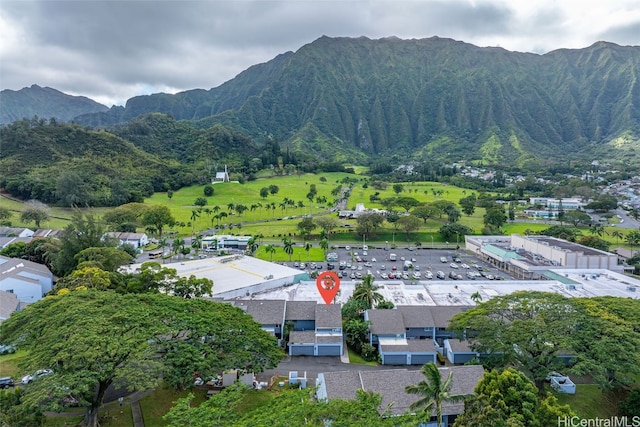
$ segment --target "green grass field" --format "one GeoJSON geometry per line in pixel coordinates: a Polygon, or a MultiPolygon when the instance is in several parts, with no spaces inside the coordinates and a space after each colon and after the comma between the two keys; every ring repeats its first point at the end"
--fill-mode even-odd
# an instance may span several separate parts
{"type": "Polygon", "coordinates": [[[580,418],[589,419],[599,418],[603,419],[607,419],[615,415],[617,410],[617,404],[614,398],[608,396],[602,393],[598,386],[594,384],[576,384],[576,393],[571,395],[560,393],[554,393],[560,404],[568,404],[576,413],[580,418]]]}
{"type": "Polygon", "coordinates": [[[20,350],[13,353],[0,356],[0,377],[7,376],[11,376],[15,380],[19,380],[19,376],[23,374],[23,373],[19,367],[19,364],[26,355],[26,351],[20,350]]]}

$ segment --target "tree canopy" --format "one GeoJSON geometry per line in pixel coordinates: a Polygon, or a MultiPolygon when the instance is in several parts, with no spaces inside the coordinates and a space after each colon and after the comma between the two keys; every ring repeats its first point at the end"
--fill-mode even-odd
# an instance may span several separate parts
{"type": "Polygon", "coordinates": [[[27,351],[23,368],[32,370],[50,368],[55,372],[26,389],[25,402],[58,410],[63,404],[61,398],[70,394],[87,410],[85,421],[88,426],[96,426],[98,410],[108,387],[114,383],[132,390],[154,386],[160,375],[174,387],[183,387],[192,383],[194,370],[204,375],[214,375],[225,369],[236,368],[258,372],[277,363],[282,355],[274,338],[260,328],[249,315],[228,304],[212,302],[200,299],[185,299],[159,294],[119,294],[109,291],[77,290],[64,295],[50,296],[14,314],[0,325],[0,342],[19,344],[19,348],[27,351]]]}
{"type": "Polygon", "coordinates": [[[574,416],[568,405],[559,405],[556,398],[551,395],[543,398],[539,397],[536,387],[526,375],[512,368],[500,372],[496,370],[485,372],[483,379],[479,382],[475,389],[475,394],[465,401],[465,409],[463,414],[457,417],[454,427],[544,427],[558,424],[559,419],[569,418],[574,416]]]}
{"type": "Polygon", "coordinates": [[[520,291],[507,295],[493,298],[453,317],[449,327],[461,337],[468,339],[473,350],[492,356],[500,365],[511,364],[528,375],[542,392],[544,380],[550,371],[568,370],[580,374],[591,374],[603,389],[622,383],[629,383],[631,374],[640,373],[640,335],[633,325],[638,320],[629,305],[640,310],[640,301],[615,298],[601,300],[592,298],[569,298],[553,293],[520,291]],[[569,356],[572,366],[568,368],[559,356],[569,356]]]}

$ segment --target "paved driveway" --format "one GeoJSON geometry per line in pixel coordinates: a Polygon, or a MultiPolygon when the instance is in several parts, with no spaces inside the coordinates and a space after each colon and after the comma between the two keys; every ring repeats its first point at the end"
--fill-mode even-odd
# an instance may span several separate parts
{"type": "Polygon", "coordinates": [[[271,369],[257,375],[258,380],[262,382],[268,382],[271,377],[277,373],[280,376],[284,376],[288,377],[289,371],[298,371],[298,376],[303,376],[305,371],[310,386],[315,385],[315,380],[318,374],[322,372],[379,370],[398,369],[412,369],[419,370],[422,366],[376,366],[342,363],[339,357],[324,357],[302,356],[297,356],[293,357],[288,357],[281,362],[275,369],[271,369]]]}

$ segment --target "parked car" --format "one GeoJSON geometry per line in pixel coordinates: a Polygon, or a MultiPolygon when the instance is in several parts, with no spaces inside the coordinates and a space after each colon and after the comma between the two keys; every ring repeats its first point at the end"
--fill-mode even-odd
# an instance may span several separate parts
{"type": "Polygon", "coordinates": [[[444,256],[440,258],[440,260],[442,263],[446,263],[448,262],[446,256],[445,258],[444,256]]]}
{"type": "Polygon", "coordinates": [[[22,383],[25,384],[35,381],[43,377],[53,374],[53,371],[50,369],[40,369],[42,370],[37,370],[34,374],[30,374],[23,377],[22,379],[22,383]]]}
{"type": "Polygon", "coordinates": [[[7,389],[5,388],[13,387],[15,384],[12,378],[10,377],[0,377],[0,389],[7,389]]]}
{"type": "Polygon", "coordinates": [[[2,344],[4,345],[0,345],[0,355],[9,354],[15,353],[16,349],[16,346],[11,344],[2,344]]]}
{"type": "Polygon", "coordinates": [[[451,262],[450,267],[454,269],[458,269],[459,267],[456,263],[452,263],[451,262]]]}
{"type": "Polygon", "coordinates": [[[444,280],[446,277],[443,271],[437,271],[436,276],[439,279],[444,280]]]}

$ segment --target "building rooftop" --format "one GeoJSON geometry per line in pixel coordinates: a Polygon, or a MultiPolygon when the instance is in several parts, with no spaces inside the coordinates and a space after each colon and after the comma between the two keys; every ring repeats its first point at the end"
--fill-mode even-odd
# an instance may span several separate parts
{"type": "Polygon", "coordinates": [[[285,306],[285,300],[238,300],[233,302],[233,305],[244,310],[253,317],[256,322],[265,325],[281,325],[283,321],[285,306]]]}
{"type": "MultiPolygon", "coordinates": [[[[356,390],[360,389],[380,394],[382,400],[380,411],[390,408],[391,414],[398,415],[409,411],[410,405],[419,399],[419,396],[407,394],[405,390],[406,386],[416,384],[426,379],[420,370],[395,369],[386,370],[330,372],[323,373],[324,381],[328,398],[354,399],[356,390]]],[[[446,368],[438,368],[444,381],[452,372],[452,394],[471,394],[484,374],[482,366],[476,365],[474,366],[454,366],[446,368]]],[[[442,414],[458,414],[464,412],[464,402],[456,403],[442,402],[442,414]]]]}
{"type": "Polygon", "coordinates": [[[375,335],[403,335],[405,332],[405,327],[402,315],[398,310],[390,309],[374,309],[366,311],[370,325],[371,333],[375,335]]]}
{"type": "MultiPolygon", "coordinates": [[[[217,257],[173,262],[164,264],[165,267],[176,269],[178,275],[184,277],[195,276],[199,278],[206,278],[213,281],[213,297],[233,295],[239,293],[246,296],[258,291],[263,291],[275,286],[282,287],[286,284],[296,283],[302,279],[308,279],[308,275],[300,270],[258,259],[250,256],[236,255],[217,257]]],[[[139,268],[141,264],[134,264],[124,269],[131,271],[139,268]]],[[[286,299],[284,298],[269,298],[273,299],[286,299]]]]}

